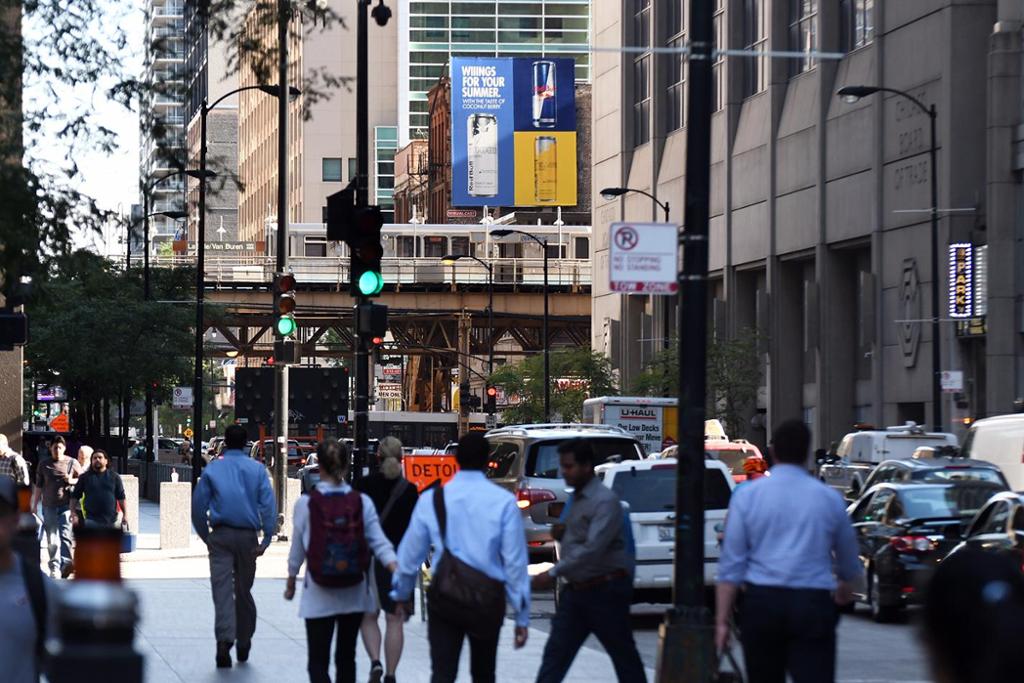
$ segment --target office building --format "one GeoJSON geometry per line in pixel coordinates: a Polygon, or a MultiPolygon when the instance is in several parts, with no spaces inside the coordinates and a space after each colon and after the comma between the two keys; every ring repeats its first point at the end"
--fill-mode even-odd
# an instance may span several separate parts
{"type": "MultiPolygon", "coordinates": [[[[826,446],[860,421],[884,425],[906,422],[933,423],[931,316],[941,318],[941,369],[964,373],[962,387],[952,380],[943,398],[943,428],[963,433],[963,419],[1012,411],[1014,398],[1024,393],[1019,302],[1021,287],[1013,242],[1023,232],[1013,203],[1020,200],[1020,163],[1011,171],[1013,141],[1020,138],[1020,9],[1008,3],[819,1],[715,0],[714,27],[719,47],[796,51],[800,58],[716,57],[713,67],[710,253],[712,331],[719,336],[757,335],[763,374],[749,434],[735,434],[765,441],[763,425],[800,415],[813,429],[817,446],[826,446]],[[881,86],[905,91],[938,111],[939,273],[931,268],[929,115],[895,93],[877,93],[850,104],[834,94],[845,85],[881,86]],[[951,318],[947,246],[956,242],[973,245],[974,306],[957,311],[971,318],[951,318]],[[941,307],[933,312],[930,292],[938,277],[941,307]],[[843,53],[840,60],[819,53],[843,53]]],[[[663,342],[664,302],[609,292],[609,233],[614,221],[662,220],[659,208],[636,192],[609,201],[598,198],[601,187],[625,187],[647,191],[672,204],[671,221],[683,223],[687,62],[682,55],[642,50],[629,53],[599,51],[594,54],[594,252],[593,347],[610,354],[626,389],[663,342]]],[[[682,46],[687,41],[685,4],[679,0],[629,0],[623,3],[593,3],[593,36],[598,50],[626,45],[642,48],[682,46]]],[[[675,330],[674,302],[669,303],[670,325],[675,330]]]]}
{"type": "MultiPolygon", "coordinates": [[[[331,87],[329,97],[308,102],[303,95],[290,105],[289,134],[289,221],[293,223],[320,223],[325,217],[327,196],[341,190],[356,173],[355,95],[356,54],[355,27],[356,3],[331,0],[330,6],[345,22],[326,31],[304,25],[301,32],[294,31],[290,51],[290,83],[303,88],[302,77],[322,71],[349,80],[348,87],[331,87]]],[[[239,193],[239,236],[240,240],[273,242],[277,212],[277,178],[278,100],[257,90],[239,94],[238,168],[245,187],[239,193]]],[[[393,20],[384,28],[371,21],[369,27],[369,58],[372,80],[369,86],[370,165],[369,196],[390,213],[397,116],[397,22],[393,20]]],[[[276,29],[253,10],[245,18],[247,30],[264,45],[276,43],[276,29]]],[[[243,65],[239,86],[257,85],[256,75],[248,65],[243,65]]]]}

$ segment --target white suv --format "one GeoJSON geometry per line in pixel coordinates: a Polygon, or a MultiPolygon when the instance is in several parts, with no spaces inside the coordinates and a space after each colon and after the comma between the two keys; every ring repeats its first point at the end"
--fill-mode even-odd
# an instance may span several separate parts
{"type": "MultiPolygon", "coordinates": [[[[636,550],[636,569],[634,581],[634,602],[667,602],[666,591],[671,591],[673,576],[673,558],[676,515],[675,511],[677,462],[674,458],[601,465],[594,470],[629,508],[636,550]]],[[[712,586],[717,578],[720,535],[735,482],[727,465],[717,460],[705,459],[704,504],[705,585],[712,586]]]]}

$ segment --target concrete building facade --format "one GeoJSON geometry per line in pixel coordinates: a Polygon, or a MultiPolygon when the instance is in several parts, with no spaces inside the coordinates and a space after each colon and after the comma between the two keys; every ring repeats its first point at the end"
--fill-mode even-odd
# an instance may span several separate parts
{"type": "MultiPolygon", "coordinates": [[[[989,141],[1014,136],[1021,103],[1011,98],[1015,119],[985,122],[1007,106],[1001,91],[985,83],[993,47],[1020,40],[1019,26],[1006,37],[997,28],[997,2],[926,2],[715,0],[715,40],[722,48],[803,52],[802,58],[716,57],[714,66],[710,248],[712,330],[719,336],[757,335],[763,373],[757,404],[765,419],[751,419],[750,437],[764,441],[763,425],[799,415],[813,428],[817,446],[827,446],[857,423],[932,422],[931,286],[939,278],[943,369],[964,371],[964,389],[944,395],[944,427],[963,433],[962,419],[1013,410],[1009,390],[992,386],[1015,364],[1015,396],[1021,392],[1020,329],[996,332],[995,316],[976,306],[974,320],[952,323],[947,313],[947,244],[973,243],[979,290],[988,265],[990,292],[978,291],[979,299],[996,306],[996,282],[1013,270],[994,249],[983,248],[997,231],[1020,236],[1020,218],[992,200],[1019,191],[1019,175],[1010,174],[1005,149],[989,141]],[[844,85],[881,86],[905,91],[937,109],[940,273],[930,272],[929,116],[899,96],[881,92],[850,105],[834,95],[844,85]],[[1001,187],[991,184],[993,163],[1004,171],[1001,187]],[[819,58],[818,52],[845,54],[841,59],[819,58]]],[[[632,193],[608,202],[597,193],[606,186],[642,189],[672,203],[671,221],[682,224],[686,132],[685,109],[686,59],[642,49],[685,45],[687,6],[682,0],[631,0],[624,3],[593,3],[593,36],[599,49],[629,45],[642,50],[626,53],[599,51],[594,54],[594,348],[609,353],[626,389],[662,343],[665,308],[673,331],[677,306],[609,292],[608,239],[612,222],[661,219],[661,213],[647,197],[632,193]]],[[[1001,307],[1020,301],[1020,279],[1001,292],[1001,307]]],[[[999,46],[1003,67],[1009,70],[1014,55],[999,46]]]]}
{"type": "MultiPolygon", "coordinates": [[[[331,0],[330,8],[345,21],[327,31],[294,22],[290,52],[290,83],[302,89],[304,79],[315,73],[327,73],[338,78],[351,79],[346,86],[331,88],[329,97],[310,100],[301,95],[291,106],[289,124],[289,221],[293,223],[321,223],[325,218],[327,196],[341,190],[356,173],[355,89],[356,59],[355,20],[356,4],[331,0]]],[[[277,208],[277,100],[259,91],[249,91],[239,95],[238,169],[244,185],[238,196],[239,240],[272,242],[277,208]]],[[[369,88],[370,164],[369,186],[377,198],[390,199],[377,182],[377,170],[383,170],[393,179],[394,136],[386,129],[393,129],[397,121],[397,22],[393,20],[383,28],[371,22],[369,46],[370,80],[369,88]],[[389,151],[391,167],[387,167],[389,151]],[[382,164],[373,164],[376,157],[382,164]]],[[[276,30],[253,10],[246,17],[248,31],[264,45],[276,43],[276,30]]],[[[240,86],[257,85],[257,75],[244,64],[240,76],[240,86]]]]}

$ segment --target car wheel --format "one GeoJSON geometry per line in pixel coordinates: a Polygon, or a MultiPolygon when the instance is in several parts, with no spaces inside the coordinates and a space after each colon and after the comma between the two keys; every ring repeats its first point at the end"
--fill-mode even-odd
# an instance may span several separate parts
{"type": "Polygon", "coordinates": [[[870,584],[868,600],[872,618],[877,623],[886,623],[892,621],[897,610],[894,606],[884,606],[880,604],[880,592],[879,579],[873,571],[870,580],[870,584]]]}

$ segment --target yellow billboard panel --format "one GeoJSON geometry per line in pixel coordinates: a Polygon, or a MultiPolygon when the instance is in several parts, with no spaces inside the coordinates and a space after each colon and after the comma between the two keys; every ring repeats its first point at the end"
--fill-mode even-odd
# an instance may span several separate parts
{"type": "Polygon", "coordinates": [[[546,131],[542,132],[514,132],[515,186],[514,194],[516,206],[575,206],[577,202],[577,132],[546,131]]]}

